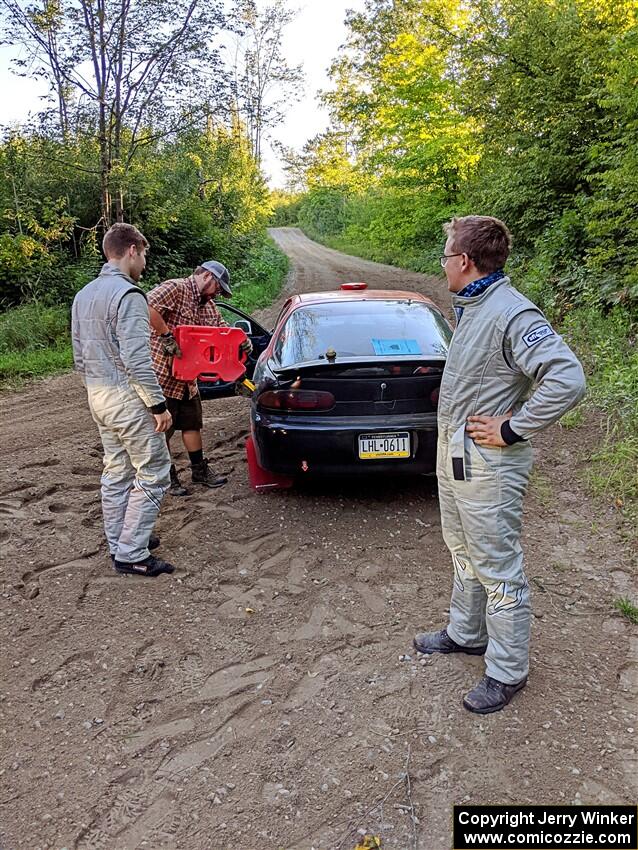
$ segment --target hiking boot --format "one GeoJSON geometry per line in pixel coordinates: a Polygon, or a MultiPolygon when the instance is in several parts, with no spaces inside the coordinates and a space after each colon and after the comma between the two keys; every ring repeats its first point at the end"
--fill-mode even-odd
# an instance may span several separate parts
{"type": "Polygon", "coordinates": [[[414,638],[413,643],[415,649],[419,652],[426,654],[439,653],[446,654],[459,652],[471,655],[484,655],[488,646],[469,647],[458,644],[449,637],[445,628],[437,632],[417,634],[414,638]]]}
{"type": "Polygon", "coordinates": [[[527,677],[517,683],[511,684],[502,683],[486,675],[463,699],[463,704],[465,708],[474,713],[483,714],[493,713],[502,709],[509,703],[515,693],[523,688],[527,682],[527,677]]]}
{"type": "Polygon", "coordinates": [[[192,475],[192,483],[199,484],[209,488],[215,488],[223,485],[227,482],[227,478],[221,475],[217,475],[209,468],[208,461],[205,457],[201,463],[191,465],[192,475]]]}
{"type": "Polygon", "coordinates": [[[181,484],[175,465],[171,465],[170,470],[170,487],[168,491],[170,495],[182,497],[190,494],[188,490],[181,484]]]}
{"type": "Polygon", "coordinates": [[[150,555],[149,557],[139,562],[131,563],[119,561],[115,558],[113,562],[116,571],[123,574],[127,574],[140,575],[146,577],[155,577],[163,573],[172,573],[176,569],[173,565],[157,557],[150,555]]]}

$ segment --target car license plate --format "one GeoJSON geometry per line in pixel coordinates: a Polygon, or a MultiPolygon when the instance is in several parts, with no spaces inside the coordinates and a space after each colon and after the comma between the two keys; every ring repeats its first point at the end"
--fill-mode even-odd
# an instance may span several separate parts
{"type": "Polygon", "coordinates": [[[359,459],[369,459],[406,458],[410,457],[410,436],[409,432],[398,432],[394,433],[368,434],[359,435],[359,459]]]}

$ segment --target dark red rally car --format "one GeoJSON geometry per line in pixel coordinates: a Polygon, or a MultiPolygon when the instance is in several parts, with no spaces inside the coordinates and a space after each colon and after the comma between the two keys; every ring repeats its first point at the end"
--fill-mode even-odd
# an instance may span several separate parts
{"type": "Polygon", "coordinates": [[[419,474],[434,472],[436,449],[436,413],[439,389],[452,329],[436,305],[422,294],[403,291],[368,290],[364,284],[346,284],[336,291],[295,295],[285,302],[271,337],[257,361],[252,378],[256,386],[251,405],[251,430],[258,463],[266,471],[287,475],[336,475],[370,473],[419,474]]]}

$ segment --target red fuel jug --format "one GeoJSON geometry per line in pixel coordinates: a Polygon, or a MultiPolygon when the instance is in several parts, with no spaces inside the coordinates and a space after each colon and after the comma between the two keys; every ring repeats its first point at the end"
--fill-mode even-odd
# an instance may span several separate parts
{"type": "Polygon", "coordinates": [[[183,355],[172,359],[172,374],[178,380],[189,382],[198,379],[205,382],[230,381],[238,381],[245,373],[246,353],[239,350],[239,345],[248,338],[242,328],[181,325],[176,327],[174,335],[183,355]]]}

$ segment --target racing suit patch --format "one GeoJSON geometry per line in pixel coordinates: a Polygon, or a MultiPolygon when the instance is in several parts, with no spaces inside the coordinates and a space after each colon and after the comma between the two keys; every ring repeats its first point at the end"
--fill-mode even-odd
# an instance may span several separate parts
{"type": "Polygon", "coordinates": [[[527,334],[523,336],[523,340],[528,347],[531,347],[549,336],[554,335],[553,329],[548,325],[542,325],[527,334]]]}

